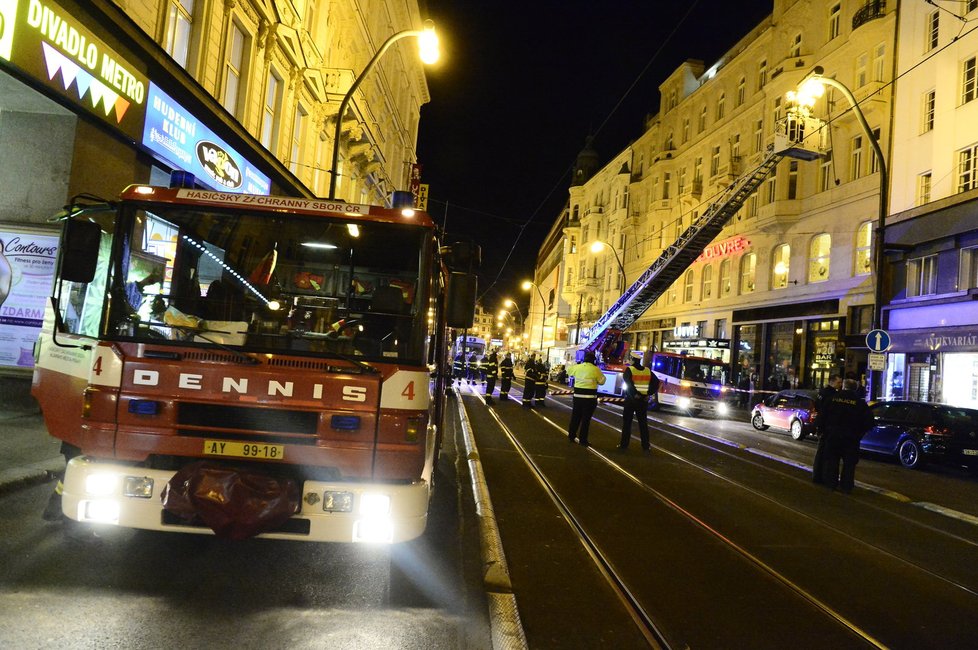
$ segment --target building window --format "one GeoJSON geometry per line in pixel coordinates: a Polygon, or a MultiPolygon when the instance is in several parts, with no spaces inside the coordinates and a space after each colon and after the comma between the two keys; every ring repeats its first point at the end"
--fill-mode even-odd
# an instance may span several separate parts
{"type": "Polygon", "coordinates": [[[873,80],[881,83],[884,79],[885,73],[885,69],[884,65],[885,61],[885,44],[881,43],[875,47],[873,55],[873,80]]]}
{"type": "Polygon", "coordinates": [[[773,105],[773,120],[774,124],[778,124],[781,120],[782,98],[779,96],[774,98],[773,105]]]}
{"type": "Polygon", "coordinates": [[[965,248],[960,251],[959,276],[957,290],[964,291],[978,287],[978,247],[965,248]]]}
{"type": "Polygon", "coordinates": [[[275,71],[270,71],[269,73],[263,110],[261,137],[261,142],[269,151],[273,152],[277,144],[279,115],[278,111],[282,81],[275,71]]]}
{"type": "Polygon", "coordinates": [[[931,201],[931,193],[932,173],[929,171],[918,175],[917,180],[917,190],[916,205],[923,205],[931,201]]]}
{"type": "Polygon", "coordinates": [[[832,186],[833,175],[832,160],[832,150],[827,150],[825,154],[819,162],[819,187],[820,191],[828,191],[832,186]]]}
{"type": "Polygon", "coordinates": [[[758,65],[758,69],[757,90],[759,91],[763,89],[767,83],[767,60],[762,60],[758,65]]]}
{"type": "Polygon", "coordinates": [[[828,40],[832,40],[840,35],[841,13],[841,4],[835,4],[830,8],[828,22],[828,40]]]}
{"type": "Polygon", "coordinates": [[[776,247],[772,256],[771,277],[771,289],[778,289],[785,288],[788,283],[788,278],[790,270],[790,246],[787,244],[783,244],[776,247]]]}
{"type": "Polygon", "coordinates": [[[855,80],[856,88],[860,88],[866,85],[868,81],[867,73],[868,59],[868,55],[865,53],[861,53],[856,60],[855,80]]]}
{"type": "Polygon", "coordinates": [[[164,49],[180,66],[186,68],[189,56],[192,32],[194,0],[168,0],[167,6],[166,27],[164,49]]]}
{"type": "Polygon", "coordinates": [[[972,57],[965,61],[962,67],[961,86],[961,104],[967,103],[975,99],[976,95],[976,57],[972,57]]]}
{"type": "Polygon", "coordinates": [[[739,81],[737,86],[736,103],[736,107],[740,107],[745,103],[746,99],[746,77],[741,77],[739,81]]]}
{"type": "MultiPolygon", "coordinates": [[[[878,155],[877,157],[875,147],[873,147],[871,152],[870,161],[870,173],[873,174],[879,172],[879,165],[880,161],[878,155]]],[[[872,129],[872,136],[873,140],[871,142],[879,143],[881,135],[880,129],[872,129]]]]}
{"type": "Polygon", "coordinates": [[[719,269],[719,286],[718,288],[720,297],[725,297],[732,294],[731,269],[732,264],[730,259],[726,259],[721,261],[719,269]]]}
{"type": "Polygon", "coordinates": [[[753,138],[753,152],[757,153],[763,150],[763,119],[758,119],[755,123],[753,138]]]}
{"type": "Polygon", "coordinates": [[[683,303],[691,303],[693,299],[694,278],[694,274],[693,270],[688,270],[684,277],[684,294],[683,303]]]}
{"type": "Polygon", "coordinates": [[[325,136],[320,132],[315,138],[314,164],[313,187],[316,196],[325,196],[324,188],[326,175],[321,162],[324,158],[325,154],[325,136]]]}
{"type": "Polygon", "coordinates": [[[978,8],[978,0],[967,0],[966,11],[969,12],[973,11],[978,8]]]}
{"type": "Polygon", "coordinates": [[[757,216],[758,206],[758,198],[755,190],[748,198],[747,202],[746,217],[748,218],[752,218],[757,216]]]}
{"type": "Polygon", "coordinates": [[[936,98],[936,91],[932,89],[924,94],[923,99],[921,132],[924,133],[934,130],[934,122],[936,98]]]}
{"type": "Polygon", "coordinates": [[[797,33],[794,37],[791,46],[789,50],[789,58],[797,58],[801,56],[801,49],[802,37],[801,33],[797,33]]]}
{"type": "Polygon", "coordinates": [[[307,114],[301,106],[297,106],[295,113],[291,143],[289,168],[292,173],[298,176],[300,167],[302,153],[301,149],[307,114]]]}
{"type": "Polygon", "coordinates": [[[721,93],[718,99],[716,107],[716,120],[718,121],[723,119],[725,115],[725,93],[721,93]]]}
{"type": "Polygon", "coordinates": [[[688,142],[690,135],[690,121],[688,117],[684,117],[682,122],[681,137],[681,142],[684,144],[688,142]]]}
{"type": "Polygon", "coordinates": [[[855,267],[854,271],[855,275],[866,275],[871,272],[872,256],[872,222],[866,221],[859,225],[856,233],[855,250],[855,267]]]}
{"type": "Polygon", "coordinates": [[[912,297],[937,294],[937,255],[930,255],[910,260],[907,265],[907,296],[912,297]]]}
{"type": "Polygon", "coordinates": [[[827,233],[823,233],[813,237],[810,247],[809,262],[808,282],[812,283],[824,281],[829,279],[830,267],[831,235],[827,233]]]}
{"type": "Polygon", "coordinates": [[[746,294],[755,292],[756,270],[756,254],[750,253],[743,256],[740,263],[740,294],[746,294]]]}
{"type": "Polygon", "coordinates": [[[687,167],[681,167],[678,173],[677,180],[677,195],[681,196],[685,193],[686,189],[687,181],[687,167]]]}
{"type": "Polygon", "coordinates": [[[788,183],[788,199],[793,200],[797,198],[798,172],[799,166],[797,161],[794,160],[789,162],[788,183]]]}
{"type": "Polygon", "coordinates": [[[663,192],[662,196],[663,200],[667,200],[670,198],[671,172],[664,172],[663,181],[663,192]]]}
{"type": "Polygon", "coordinates": [[[233,115],[238,116],[238,103],[240,82],[242,75],[244,59],[245,37],[243,30],[232,20],[230,27],[228,50],[225,61],[225,68],[224,89],[222,103],[225,109],[233,115]]]}
{"type": "Polygon", "coordinates": [[[715,145],[712,149],[711,158],[710,173],[711,178],[715,176],[719,173],[720,159],[720,147],[715,145]]]}
{"type": "Polygon", "coordinates": [[[928,15],[927,20],[927,34],[924,51],[929,52],[937,48],[939,43],[939,11],[935,10],[928,15]]]}
{"type": "Polygon", "coordinates": [[[978,174],[976,174],[976,163],[978,163],[978,145],[974,145],[958,152],[958,175],[957,192],[963,192],[974,189],[978,186],[978,174]]]}
{"type": "Polygon", "coordinates": [[[727,319],[714,319],[714,331],[713,336],[717,339],[724,339],[728,338],[727,327],[727,319]]]}
{"type": "Polygon", "coordinates": [[[577,243],[576,236],[570,236],[569,251],[572,255],[577,253],[577,243]]]}
{"type": "Polygon", "coordinates": [[[707,107],[703,106],[700,113],[699,117],[698,126],[698,132],[702,133],[706,130],[707,116],[707,107]]]}
{"type": "Polygon", "coordinates": [[[776,177],[773,176],[766,181],[766,188],[765,205],[771,204],[775,201],[777,196],[776,191],[777,191],[776,184],[776,177]]]}
{"type": "Polygon", "coordinates": [[[703,162],[702,157],[697,157],[694,159],[693,174],[693,179],[694,183],[702,183],[702,170],[703,162]]]}
{"type": "Polygon", "coordinates": [[[713,269],[712,265],[707,265],[703,267],[701,283],[702,281],[701,295],[701,299],[705,301],[712,299],[713,285],[713,269]]]}
{"type": "Polygon", "coordinates": [[[862,135],[854,137],[851,141],[851,148],[849,176],[851,180],[856,180],[862,175],[863,139],[862,135]]]}

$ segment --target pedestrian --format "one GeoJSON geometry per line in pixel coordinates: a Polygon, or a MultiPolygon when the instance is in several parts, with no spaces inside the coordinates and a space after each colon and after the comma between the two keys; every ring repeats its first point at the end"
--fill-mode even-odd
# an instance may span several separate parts
{"type": "Polygon", "coordinates": [[[633,417],[637,419],[641,440],[642,449],[646,452],[650,450],[650,444],[647,417],[650,397],[657,394],[659,383],[657,376],[649,369],[642,366],[642,356],[640,352],[634,350],[630,353],[631,359],[631,365],[626,368],[623,374],[624,395],[623,422],[619,450],[627,450],[631,435],[631,426],[633,417]]]}
{"type": "Polygon", "coordinates": [[[842,385],[842,377],[837,374],[831,374],[828,379],[827,385],[820,390],[817,402],[816,429],[818,436],[817,448],[813,462],[812,479],[815,484],[824,484],[824,460],[826,433],[824,425],[825,419],[823,412],[827,400],[837,393],[842,385]]]}
{"type": "Polygon", "coordinates": [[[485,379],[485,402],[490,405],[494,403],[492,396],[496,383],[498,368],[497,352],[493,349],[488,356],[483,361],[482,368],[485,379]]]}
{"type": "Polygon", "coordinates": [[[866,402],[858,396],[858,382],[854,379],[846,379],[843,384],[843,389],[828,397],[819,416],[823,421],[826,440],[823,455],[823,479],[825,486],[831,489],[838,489],[847,494],[851,492],[854,486],[855,467],[858,461],[859,445],[861,438],[873,425],[872,414],[866,402]],[[840,474],[840,459],[842,465],[840,474]]]}
{"type": "Polygon", "coordinates": [[[532,407],[536,389],[536,385],[535,356],[531,354],[524,364],[524,388],[522,398],[522,406],[528,409],[532,407]]]}
{"type": "Polygon", "coordinates": [[[466,366],[467,380],[470,385],[478,382],[478,359],[474,351],[473,351],[468,358],[466,366]]]}
{"type": "Polygon", "coordinates": [[[501,379],[499,400],[508,400],[512,381],[514,374],[514,366],[511,353],[507,353],[499,365],[499,371],[501,379]]]}
{"type": "Polygon", "coordinates": [[[533,399],[533,405],[536,407],[545,407],[545,402],[546,392],[548,387],[547,374],[547,365],[541,358],[534,363],[533,374],[535,382],[535,389],[533,399]]]}
{"type": "Polygon", "coordinates": [[[589,446],[588,435],[590,422],[596,409],[597,403],[597,386],[605,383],[606,379],[603,373],[595,364],[595,354],[591,351],[587,351],[584,356],[584,361],[575,365],[569,372],[569,376],[573,378],[573,405],[568,434],[569,441],[573,443],[580,434],[580,445],[585,447],[589,446]]]}

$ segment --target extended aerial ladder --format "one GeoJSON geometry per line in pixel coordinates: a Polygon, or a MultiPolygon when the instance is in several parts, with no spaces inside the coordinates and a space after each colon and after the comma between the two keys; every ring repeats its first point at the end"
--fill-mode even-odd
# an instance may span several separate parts
{"type": "Polygon", "coordinates": [[[680,235],[594,324],[583,338],[578,353],[579,362],[587,351],[600,352],[602,361],[606,364],[621,363],[621,333],[635,322],[691,265],[784,157],[812,160],[818,158],[823,150],[824,130],[822,121],[798,110],[793,110],[776,125],[774,142],[768,146],[766,157],[758,166],[739,177],[680,235]]]}

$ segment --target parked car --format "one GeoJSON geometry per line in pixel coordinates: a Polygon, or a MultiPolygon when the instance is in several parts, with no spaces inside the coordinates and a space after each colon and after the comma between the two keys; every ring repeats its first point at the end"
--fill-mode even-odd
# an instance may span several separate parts
{"type": "Polygon", "coordinates": [[[928,402],[908,401],[881,401],[871,405],[875,426],[861,439],[860,448],[864,451],[893,455],[906,468],[920,468],[930,459],[960,466],[967,466],[973,471],[978,471],[978,410],[928,402]]]}
{"type": "Polygon", "coordinates": [[[794,440],[802,440],[808,435],[814,433],[817,414],[817,407],[818,395],[817,391],[808,389],[789,389],[780,391],[754,406],[751,413],[751,425],[758,430],[766,430],[770,427],[788,430],[794,440]]]}

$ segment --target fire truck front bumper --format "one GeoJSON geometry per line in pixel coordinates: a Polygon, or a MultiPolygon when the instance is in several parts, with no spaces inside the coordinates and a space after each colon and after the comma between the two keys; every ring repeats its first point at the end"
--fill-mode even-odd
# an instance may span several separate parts
{"type": "MultiPolygon", "coordinates": [[[[319,542],[398,543],[419,537],[425,529],[431,484],[420,480],[410,484],[350,483],[307,480],[303,483],[300,511],[278,529],[257,535],[261,538],[319,542]]],[[[84,456],[71,459],[66,470],[62,500],[64,515],[80,522],[159,531],[199,534],[214,534],[206,525],[186,521],[166,511],[162,506],[161,493],[175,472],[151,469],[97,460],[84,456]]]]}

